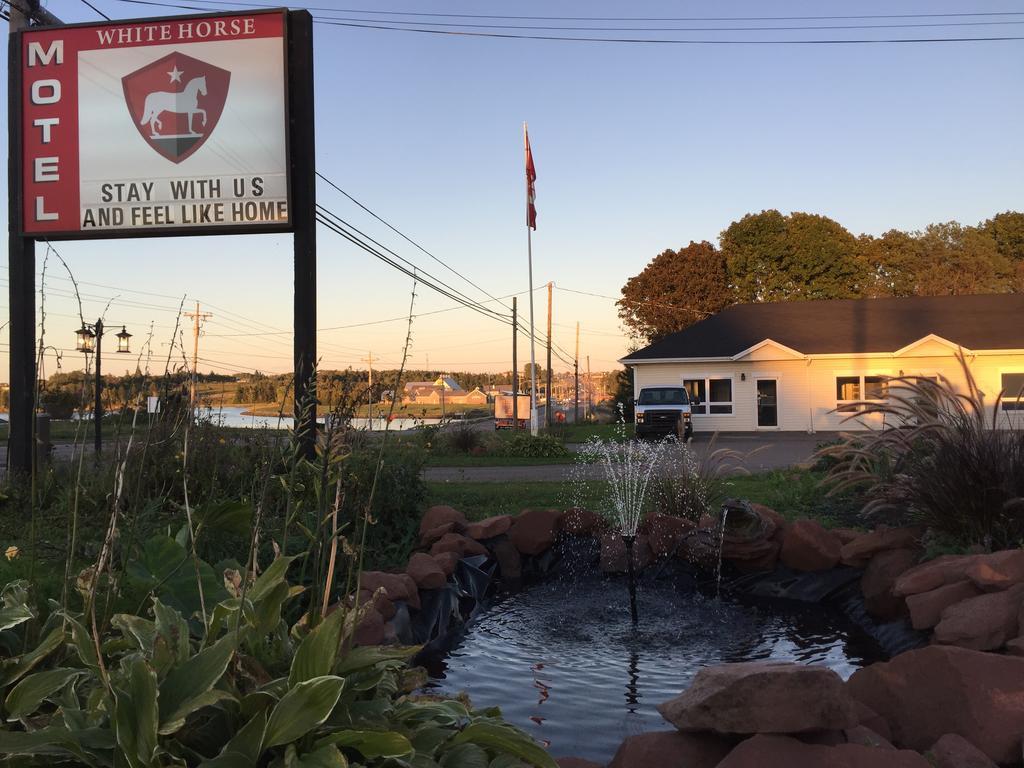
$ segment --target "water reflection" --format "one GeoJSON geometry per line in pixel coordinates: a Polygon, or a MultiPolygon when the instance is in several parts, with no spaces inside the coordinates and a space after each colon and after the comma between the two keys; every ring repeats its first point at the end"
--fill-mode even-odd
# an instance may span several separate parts
{"type": "Polygon", "coordinates": [[[550,583],[509,598],[479,615],[460,644],[432,665],[433,689],[449,692],[466,691],[476,706],[500,706],[505,716],[540,740],[550,741],[553,756],[576,755],[606,764],[625,736],[668,727],[654,707],[685,689],[699,668],[717,663],[772,658],[827,665],[843,677],[882,655],[875,644],[838,616],[817,607],[748,605],[705,598],[668,585],[643,585],[639,597],[643,621],[638,629],[631,625],[620,581],[593,576],[567,583],[550,583]]]}

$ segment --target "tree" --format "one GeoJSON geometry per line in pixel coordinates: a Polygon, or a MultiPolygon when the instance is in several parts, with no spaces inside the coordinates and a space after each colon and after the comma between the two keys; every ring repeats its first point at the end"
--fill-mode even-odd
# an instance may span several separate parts
{"type": "Polygon", "coordinates": [[[767,210],[757,214],[749,214],[722,231],[720,244],[737,302],[765,302],[822,299],[852,298],[860,296],[865,277],[859,255],[858,241],[849,231],[830,218],[814,214],[795,212],[786,217],[776,210],[767,210]]]}
{"type": "Polygon", "coordinates": [[[919,291],[918,280],[922,265],[925,261],[921,242],[913,234],[893,229],[876,238],[866,234],[860,238],[860,251],[864,269],[865,280],[863,288],[864,295],[868,297],[895,297],[916,295],[919,291]]]}
{"type": "Polygon", "coordinates": [[[621,291],[623,298],[617,302],[619,316],[635,340],[649,343],[683,329],[732,303],[732,293],[729,288],[724,259],[714,245],[705,241],[698,243],[691,241],[689,245],[676,251],[666,250],[652,260],[641,273],[629,279],[621,291]]]}
{"type": "Polygon", "coordinates": [[[1009,211],[997,214],[981,224],[981,228],[995,240],[996,248],[1000,255],[1011,260],[1017,264],[1024,263],[1024,213],[1009,211]]]}
{"type": "Polygon", "coordinates": [[[928,225],[924,232],[917,235],[922,251],[922,261],[919,266],[916,291],[917,295],[953,295],[1004,292],[1010,289],[1014,273],[1014,266],[1010,259],[1000,254],[995,239],[981,227],[970,227],[953,222],[928,225]]]}

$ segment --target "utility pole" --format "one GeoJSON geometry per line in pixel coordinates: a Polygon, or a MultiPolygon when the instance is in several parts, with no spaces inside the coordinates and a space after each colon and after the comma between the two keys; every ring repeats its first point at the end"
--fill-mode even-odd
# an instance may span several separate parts
{"type": "Polygon", "coordinates": [[[549,282],[547,285],[548,305],[547,303],[547,361],[546,384],[546,426],[550,429],[552,425],[552,300],[553,282],[549,282]]]}
{"type": "Polygon", "coordinates": [[[361,360],[362,362],[366,362],[368,365],[368,407],[369,428],[371,432],[373,428],[373,414],[372,410],[373,398],[373,370],[372,366],[373,360],[372,350],[368,352],[368,357],[361,360]]]}
{"type": "Polygon", "coordinates": [[[577,320],[576,327],[574,365],[574,423],[579,423],[579,346],[580,324],[577,320]]]}
{"type": "Polygon", "coordinates": [[[210,313],[206,313],[200,312],[200,305],[198,301],[195,304],[195,311],[183,313],[188,317],[193,319],[193,345],[192,368],[192,375],[190,391],[190,407],[194,415],[197,407],[197,392],[198,372],[197,368],[198,360],[198,350],[201,321],[214,316],[210,313]]]}
{"type": "MultiPolygon", "coordinates": [[[[9,429],[7,461],[11,473],[32,473],[36,455],[35,436],[36,351],[35,344],[35,239],[21,234],[23,218],[24,198],[22,191],[22,126],[16,123],[16,109],[8,108],[8,182],[9,342],[10,387],[9,392],[9,429]]],[[[11,107],[23,98],[22,91],[20,38],[15,33],[34,22],[38,25],[60,24],[61,20],[40,7],[38,0],[8,0],[9,17],[8,100],[11,107]]]]}
{"type": "Polygon", "coordinates": [[[588,414],[592,415],[593,411],[592,392],[592,382],[590,362],[590,356],[587,354],[587,405],[586,409],[588,414]]]}
{"type": "Polygon", "coordinates": [[[518,331],[517,308],[517,299],[514,295],[512,298],[512,332],[513,336],[512,343],[512,391],[513,403],[512,407],[513,423],[513,429],[517,431],[519,427],[518,418],[518,398],[519,382],[517,354],[517,337],[518,331]]]}

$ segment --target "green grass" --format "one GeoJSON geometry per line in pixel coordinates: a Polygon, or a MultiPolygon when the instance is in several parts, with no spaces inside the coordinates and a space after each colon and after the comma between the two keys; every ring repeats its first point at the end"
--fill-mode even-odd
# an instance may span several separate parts
{"type": "Polygon", "coordinates": [[[576,463],[578,457],[574,454],[566,456],[550,457],[517,457],[493,455],[488,454],[480,456],[457,453],[430,453],[425,465],[435,467],[485,467],[508,466],[562,465],[576,463]]]}
{"type": "MultiPolygon", "coordinates": [[[[597,509],[607,492],[607,485],[601,481],[590,481],[579,483],[545,482],[481,483],[459,482],[428,482],[428,504],[444,504],[457,508],[473,520],[497,514],[515,514],[527,507],[550,507],[565,508],[577,505],[597,509]]],[[[789,520],[805,518],[816,519],[826,527],[859,527],[864,525],[857,514],[864,500],[857,496],[826,497],[826,491],[818,486],[824,473],[802,470],[786,470],[730,477],[726,492],[727,496],[767,505],[789,520]]]]}
{"type": "Polygon", "coordinates": [[[516,514],[526,508],[535,507],[566,508],[577,505],[596,509],[606,489],[605,483],[592,481],[571,485],[564,483],[552,482],[488,483],[458,482],[428,482],[428,504],[445,504],[462,511],[471,521],[501,514],[516,514]]]}
{"type": "Polygon", "coordinates": [[[566,424],[553,426],[549,433],[564,443],[581,443],[595,437],[605,440],[633,439],[634,433],[634,424],[604,423],[582,423],[580,424],[566,424]]]}

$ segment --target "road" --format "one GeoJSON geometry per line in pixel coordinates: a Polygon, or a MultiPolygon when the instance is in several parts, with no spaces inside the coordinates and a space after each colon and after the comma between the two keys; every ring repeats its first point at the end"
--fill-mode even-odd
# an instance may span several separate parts
{"type": "MultiPolygon", "coordinates": [[[[820,444],[837,438],[837,433],[819,433],[811,435],[803,433],[745,433],[719,436],[713,447],[714,450],[725,449],[743,454],[745,458],[734,463],[750,472],[758,472],[789,467],[807,462],[820,444]]],[[[433,482],[562,482],[570,479],[591,480],[604,479],[603,469],[598,465],[549,464],[529,466],[461,467],[427,467],[424,472],[424,479],[433,482]]],[[[706,435],[699,435],[690,446],[703,459],[709,450],[710,438],[706,435]]]]}

